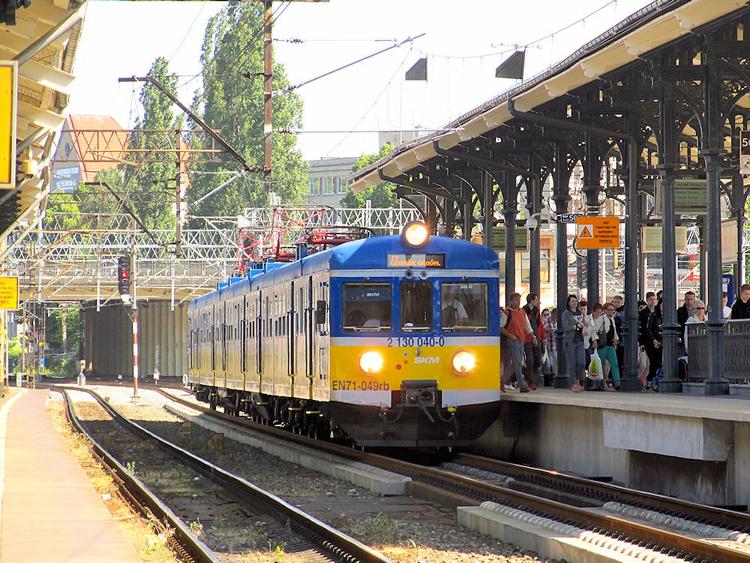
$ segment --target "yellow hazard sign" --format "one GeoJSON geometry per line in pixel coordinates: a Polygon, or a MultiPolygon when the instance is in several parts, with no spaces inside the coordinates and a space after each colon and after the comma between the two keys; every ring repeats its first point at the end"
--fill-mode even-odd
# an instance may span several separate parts
{"type": "Polygon", "coordinates": [[[616,248],[620,248],[620,225],[619,218],[615,216],[580,216],[576,218],[576,244],[579,249],[593,249],[616,248]]]}
{"type": "Polygon", "coordinates": [[[0,309],[4,309],[11,310],[18,309],[18,277],[0,277],[0,309]]]}
{"type": "Polygon", "coordinates": [[[16,106],[17,92],[17,61],[0,61],[0,189],[15,189],[16,145],[16,130],[17,110],[16,106]]]}

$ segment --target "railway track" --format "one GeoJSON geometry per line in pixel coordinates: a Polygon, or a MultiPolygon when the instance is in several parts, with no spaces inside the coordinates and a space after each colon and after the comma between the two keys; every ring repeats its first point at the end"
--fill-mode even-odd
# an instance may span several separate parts
{"type": "Polygon", "coordinates": [[[64,399],[67,418],[74,430],[88,439],[95,455],[113,478],[123,498],[140,514],[161,526],[170,528],[174,532],[169,537],[169,546],[181,560],[189,562],[204,563],[216,563],[220,561],[207,546],[191,532],[188,526],[172,512],[172,510],[138,480],[87,431],[75,412],[74,404],[69,395],[67,390],[63,390],[62,395],[64,399]]]}
{"type": "Polygon", "coordinates": [[[76,428],[90,437],[97,452],[109,467],[116,467],[119,480],[127,484],[132,495],[159,519],[165,519],[174,530],[179,546],[178,552],[188,561],[218,561],[217,557],[192,531],[191,526],[175,514],[176,511],[185,512],[190,510],[184,499],[187,486],[197,491],[190,495],[206,514],[212,517],[218,514],[223,525],[238,524],[242,530],[262,524],[266,534],[287,553],[306,561],[382,562],[387,560],[382,554],[312,517],[274,495],[171,443],[124,417],[94,391],[77,388],[64,388],[68,415],[76,428]],[[139,442],[135,447],[145,452],[135,461],[127,462],[134,466],[138,462],[138,472],[146,474],[154,470],[148,467],[150,463],[179,476],[165,488],[181,490],[181,497],[171,497],[174,510],[136,479],[94,435],[100,436],[135,460],[134,448],[128,445],[121,431],[114,433],[110,429],[114,424],[136,437],[139,442]],[[105,423],[82,422],[76,414],[73,402],[68,394],[72,391],[88,393],[112,421],[105,423]]]}
{"type": "Polygon", "coordinates": [[[524,467],[466,454],[459,454],[457,462],[495,475],[465,475],[455,467],[450,470],[425,466],[331,443],[314,440],[209,409],[161,389],[150,387],[176,402],[223,420],[286,440],[411,477],[415,492],[454,506],[490,502],[545,519],[550,519],[604,537],[604,542],[625,543],[662,555],[690,561],[750,561],[750,541],[743,543],[749,529],[748,517],[742,514],[580,478],[524,467]],[[697,537],[711,527],[726,530],[729,536],[725,539],[697,537]],[[628,507],[643,511],[633,515],[628,507]],[[526,470],[531,477],[523,479],[526,470]],[[503,471],[513,472],[508,477],[503,471]]]}

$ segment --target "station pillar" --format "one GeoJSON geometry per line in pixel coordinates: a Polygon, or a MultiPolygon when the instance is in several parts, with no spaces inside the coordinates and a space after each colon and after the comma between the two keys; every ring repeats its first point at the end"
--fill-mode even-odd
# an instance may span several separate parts
{"type": "Polygon", "coordinates": [[[659,169],[661,185],[663,270],[662,331],[662,358],[663,380],[659,386],[660,392],[682,392],[682,383],[678,377],[677,355],[679,339],[683,336],[676,316],[677,278],[675,238],[675,200],[674,196],[675,176],[673,163],[677,160],[676,132],[674,122],[674,103],[669,96],[662,94],[660,106],[660,127],[661,131],[660,164],[659,169]]]}
{"type": "MultiPolygon", "coordinates": [[[[567,238],[567,224],[557,221],[556,226],[555,248],[556,270],[557,326],[556,336],[557,354],[557,362],[553,384],[554,388],[568,388],[570,383],[567,371],[567,364],[565,352],[562,326],[561,321],[562,315],[566,308],[568,289],[568,261],[567,238]]],[[[565,151],[560,143],[556,143],[554,151],[555,166],[554,175],[554,189],[553,200],[557,215],[567,213],[569,198],[569,176],[567,170],[565,151]]]]}

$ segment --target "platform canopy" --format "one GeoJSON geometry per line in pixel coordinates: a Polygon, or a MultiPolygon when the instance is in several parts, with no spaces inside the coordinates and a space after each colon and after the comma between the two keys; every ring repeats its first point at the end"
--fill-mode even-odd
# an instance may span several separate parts
{"type": "MultiPolygon", "coordinates": [[[[746,6],[747,0],[657,0],[631,15],[548,70],[484,103],[452,121],[441,130],[449,133],[435,133],[396,147],[389,155],[353,174],[351,189],[357,192],[382,182],[381,174],[393,178],[416,170],[438,156],[432,142],[437,138],[441,147],[451,149],[462,143],[476,139],[508,124],[512,119],[507,102],[512,97],[518,109],[527,111],[537,109],[553,100],[560,99],[583,86],[595,83],[611,73],[640,60],[649,53],[690,34],[697,28],[710,24],[746,6]]],[[[749,106],[747,98],[743,102],[749,106]]]]}
{"type": "Polygon", "coordinates": [[[67,0],[32,0],[30,7],[16,9],[15,25],[0,24],[0,61],[15,61],[17,65],[17,107],[16,144],[17,172],[14,184],[0,191],[0,257],[6,256],[9,233],[17,230],[26,231],[35,225],[45,205],[51,181],[49,164],[56,135],[64,121],[64,110],[68,103],[68,93],[74,78],[72,67],[80,36],[85,1],[67,0]]]}
{"type": "MultiPolygon", "coordinates": [[[[746,279],[744,249],[749,163],[742,164],[740,146],[750,138],[750,7],[747,0],[657,0],[630,16],[548,70],[459,117],[435,133],[395,148],[390,154],[353,175],[352,190],[359,191],[388,180],[398,186],[396,193],[419,209],[434,231],[439,227],[446,235],[469,238],[481,231],[484,244],[498,247],[496,238],[503,238],[505,297],[516,292],[516,228],[529,230],[529,292],[540,294],[540,223],[554,222],[557,308],[565,311],[568,291],[582,288],[568,286],[568,256],[574,249],[585,262],[585,286],[589,303],[600,301],[600,249],[613,246],[568,246],[567,218],[574,212],[584,214],[590,223],[604,213],[621,218],[623,228],[626,372],[622,384],[637,390],[637,297],[645,292],[645,268],[639,266],[642,226],[660,226],[664,299],[663,348],[665,382],[659,390],[678,390],[677,355],[681,329],[674,318],[677,305],[676,227],[691,226],[698,231],[701,244],[701,297],[708,302],[709,366],[707,393],[727,392],[723,354],[722,275],[728,267],[741,285],[746,279]],[[733,250],[726,250],[721,239],[737,241],[733,250]]],[[[565,385],[566,366],[558,355],[559,385],[565,385]]]]}

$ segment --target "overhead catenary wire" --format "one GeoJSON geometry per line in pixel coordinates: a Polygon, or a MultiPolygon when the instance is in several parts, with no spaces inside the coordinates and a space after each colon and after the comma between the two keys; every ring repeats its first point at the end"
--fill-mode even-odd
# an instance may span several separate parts
{"type": "Polygon", "coordinates": [[[167,62],[169,64],[181,49],[187,39],[190,35],[193,27],[203,12],[206,6],[206,3],[202,3],[199,10],[191,23],[188,27],[182,39],[179,44],[175,50],[169,58],[167,62]]]}
{"type": "MultiPolygon", "coordinates": [[[[389,88],[401,71],[410,55],[411,50],[405,54],[405,55],[387,82],[364,113],[350,129],[355,130],[367,117],[380,101],[382,97],[389,88]]],[[[344,143],[351,133],[347,132],[332,148],[327,151],[326,156],[328,156],[335,150],[344,143]]]]}
{"type": "Polygon", "coordinates": [[[312,78],[304,81],[295,85],[292,85],[280,91],[279,94],[283,94],[288,93],[306,85],[321,79],[370,59],[376,56],[408,43],[410,43],[426,35],[424,32],[414,37],[408,37],[400,42],[365,56],[312,78]]]}

